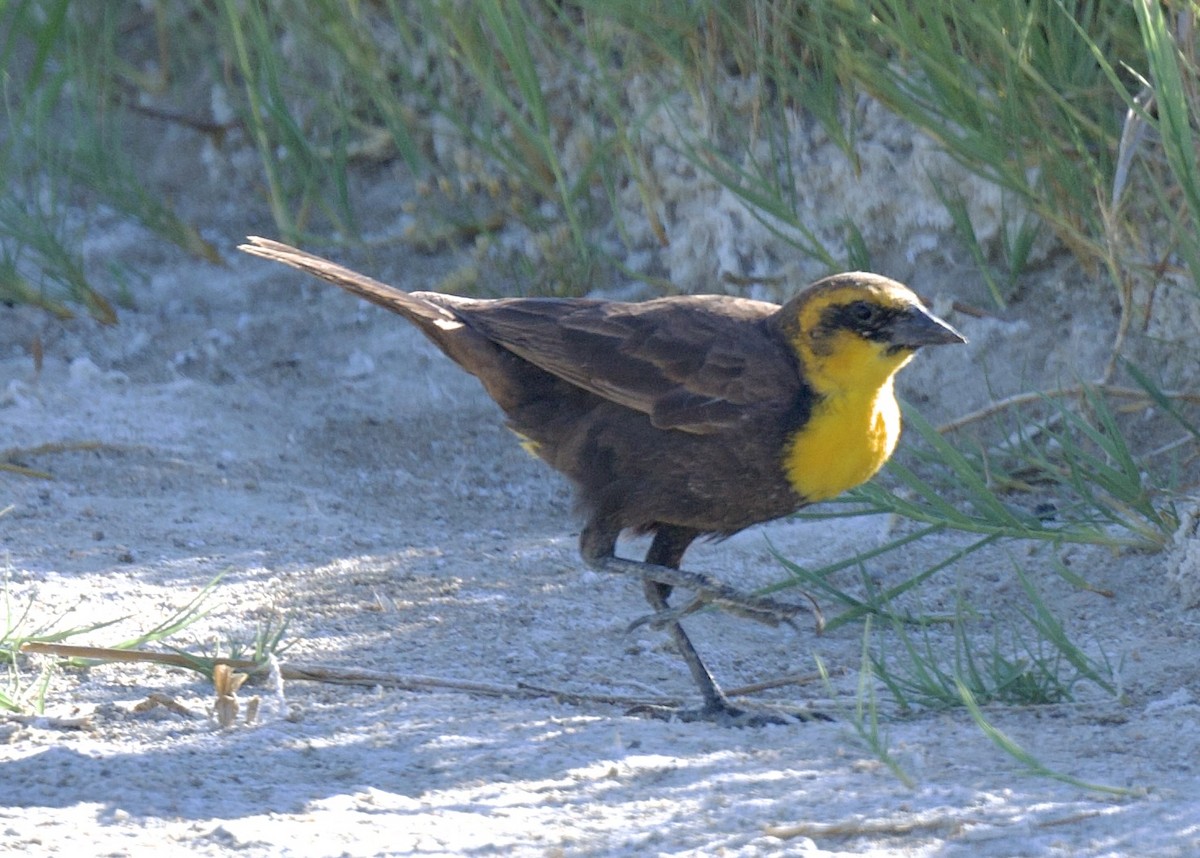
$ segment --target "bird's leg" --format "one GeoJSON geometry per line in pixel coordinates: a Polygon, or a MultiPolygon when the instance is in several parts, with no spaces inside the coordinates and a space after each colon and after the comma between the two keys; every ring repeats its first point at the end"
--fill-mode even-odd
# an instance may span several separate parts
{"type": "MultiPolygon", "coordinates": [[[[662,528],[656,534],[644,564],[633,561],[623,561],[615,557],[615,545],[618,532],[589,524],[581,536],[581,552],[590,566],[607,571],[636,571],[641,573],[645,595],[652,608],[657,612],[669,611],[668,598],[674,586],[674,580],[667,583],[656,579],[655,572],[677,570],[686,549],[698,534],[683,528],[662,528]]],[[[697,712],[704,713],[714,720],[719,713],[739,714],[729,702],[677,619],[664,624],[704,698],[704,706],[697,712]]]]}
{"type": "MultiPolygon", "coordinates": [[[[715,717],[719,712],[729,715],[741,714],[730,703],[695,648],[679,621],[675,619],[667,622],[665,626],[705,700],[701,712],[715,717]]],[[[678,569],[687,548],[698,534],[687,529],[663,527],[657,532],[646,557],[646,564],[673,569],[678,569]]],[[[672,585],[655,580],[645,579],[643,583],[645,596],[653,609],[659,614],[670,610],[668,599],[673,589],[672,585]]]]}
{"type": "MultiPolygon", "coordinates": [[[[705,664],[678,620],[707,601],[717,602],[715,591],[720,591],[720,601],[724,602],[732,594],[738,602],[753,599],[703,576],[685,573],[675,576],[663,573],[677,572],[686,549],[699,533],[687,528],[663,526],[657,531],[644,563],[615,558],[615,545],[618,532],[589,524],[581,536],[581,553],[590,566],[599,570],[640,574],[646,598],[656,613],[649,619],[653,626],[667,630],[705,700],[699,709],[660,709],[656,707],[642,707],[635,711],[689,721],[704,720],[735,726],[758,726],[771,723],[793,723],[802,716],[790,718],[776,713],[747,712],[731,704],[705,664]],[[670,609],[668,598],[677,582],[682,586],[705,591],[714,598],[704,599],[700,593],[682,609],[670,609]],[[700,588],[696,588],[696,580],[703,582],[700,588]]],[[[777,616],[776,622],[790,622],[790,616],[801,608],[779,613],[773,605],[770,614],[764,614],[760,605],[754,602],[754,614],[745,614],[769,623],[765,616],[777,616]]]]}

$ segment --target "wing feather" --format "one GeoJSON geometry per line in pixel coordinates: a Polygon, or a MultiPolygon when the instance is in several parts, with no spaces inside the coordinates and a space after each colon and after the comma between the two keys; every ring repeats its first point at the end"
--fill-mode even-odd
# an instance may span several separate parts
{"type": "Polygon", "coordinates": [[[494,341],[542,369],[606,399],[649,415],[655,426],[702,434],[730,429],[751,418],[760,408],[778,408],[792,401],[802,384],[791,351],[766,320],[779,309],[773,304],[723,296],[688,296],[633,303],[547,299],[523,299],[465,303],[452,308],[464,321],[494,341]]]}

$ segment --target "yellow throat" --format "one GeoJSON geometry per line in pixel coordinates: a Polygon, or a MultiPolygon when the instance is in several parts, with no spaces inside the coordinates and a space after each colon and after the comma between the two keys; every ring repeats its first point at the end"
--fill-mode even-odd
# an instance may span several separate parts
{"type": "Polygon", "coordinates": [[[880,344],[867,342],[848,333],[838,335],[828,351],[817,355],[803,343],[796,343],[812,387],[818,395],[809,420],[793,437],[785,448],[784,463],[786,476],[793,489],[807,501],[814,502],[829,499],[870,479],[890,457],[900,436],[901,417],[893,386],[894,374],[914,356],[910,350],[889,355],[880,344]]]}

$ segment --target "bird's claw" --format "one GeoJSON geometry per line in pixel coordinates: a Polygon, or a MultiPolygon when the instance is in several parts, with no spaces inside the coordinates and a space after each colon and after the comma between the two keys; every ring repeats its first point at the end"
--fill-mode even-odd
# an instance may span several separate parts
{"type": "Polygon", "coordinates": [[[744,708],[735,706],[722,698],[717,701],[710,701],[701,707],[687,708],[646,705],[640,705],[627,710],[625,714],[686,723],[699,722],[710,722],[724,727],[755,728],[767,726],[783,726],[816,721],[832,721],[829,716],[820,711],[787,707],[762,707],[744,708]]]}
{"type": "Polygon", "coordinates": [[[644,581],[692,591],[693,597],[678,607],[658,612],[638,619],[629,626],[630,630],[646,625],[656,629],[662,629],[709,605],[727,612],[772,626],[786,624],[796,628],[793,618],[802,613],[811,614],[815,619],[818,634],[824,628],[824,618],[817,602],[809,593],[801,591],[809,604],[796,604],[780,601],[768,596],[757,596],[741,592],[706,574],[608,556],[590,561],[594,568],[602,571],[638,576],[644,581]]]}
{"type": "Polygon", "coordinates": [[[657,630],[661,630],[706,606],[710,606],[734,615],[775,627],[784,624],[799,632],[794,617],[802,613],[814,615],[818,633],[824,628],[824,618],[815,601],[805,593],[811,604],[799,605],[783,602],[767,597],[724,593],[716,594],[700,591],[684,604],[638,618],[628,626],[627,632],[643,626],[657,630]]]}

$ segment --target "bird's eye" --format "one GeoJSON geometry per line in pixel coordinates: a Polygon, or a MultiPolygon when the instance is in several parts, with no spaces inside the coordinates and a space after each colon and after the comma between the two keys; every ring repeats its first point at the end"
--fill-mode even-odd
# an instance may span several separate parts
{"type": "Polygon", "coordinates": [[[849,307],[850,312],[854,319],[860,322],[869,322],[873,320],[877,317],[877,310],[876,306],[868,302],[862,301],[858,301],[851,304],[849,307]]]}

